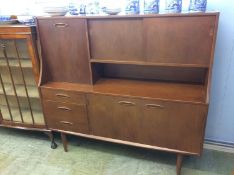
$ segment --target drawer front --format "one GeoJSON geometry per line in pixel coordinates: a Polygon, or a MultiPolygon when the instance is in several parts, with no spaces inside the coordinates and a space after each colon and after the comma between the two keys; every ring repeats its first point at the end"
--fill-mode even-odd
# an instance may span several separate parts
{"type": "Polygon", "coordinates": [[[42,98],[45,100],[50,100],[60,102],[72,103],[79,104],[86,104],[86,99],[84,94],[82,94],[72,91],[68,91],[56,89],[41,88],[42,98]]]}
{"type": "Polygon", "coordinates": [[[159,100],[148,100],[117,97],[98,95],[88,95],[89,105],[89,113],[90,125],[94,135],[96,135],[135,142],[150,145],[195,153],[201,153],[207,112],[207,106],[203,105],[188,104],[175,102],[167,102],[159,100]]]}
{"type": "Polygon", "coordinates": [[[75,132],[86,133],[89,131],[88,124],[87,114],[86,105],[79,105],[64,103],[48,101],[44,101],[43,103],[46,120],[49,128],[75,132]]]}

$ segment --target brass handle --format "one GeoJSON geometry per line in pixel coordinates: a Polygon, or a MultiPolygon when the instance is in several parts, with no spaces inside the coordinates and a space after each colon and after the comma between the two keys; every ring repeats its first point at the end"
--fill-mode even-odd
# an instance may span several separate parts
{"type": "Polygon", "coordinates": [[[125,105],[133,106],[136,105],[135,103],[127,101],[119,101],[118,104],[125,105]]]}
{"type": "Polygon", "coordinates": [[[73,123],[65,121],[60,121],[60,123],[68,125],[73,125],[73,123]]]}
{"type": "Polygon", "coordinates": [[[144,106],[148,107],[153,108],[164,108],[164,106],[157,104],[147,104],[144,106]]]}
{"type": "Polygon", "coordinates": [[[70,96],[65,94],[56,94],[57,98],[58,97],[70,98],[70,96]]]}
{"type": "Polygon", "coordinates": [[[59,27],[62,28],[70,26],[69,25],[65,23],[58,23],[54,24],[55,27],[59,27]]]}
{"type": "Polygon", "coordinates": [[[71,111],[71,109],[66,107],[59,107],[57,108],[63,110],[67,111],[71,111]]]}

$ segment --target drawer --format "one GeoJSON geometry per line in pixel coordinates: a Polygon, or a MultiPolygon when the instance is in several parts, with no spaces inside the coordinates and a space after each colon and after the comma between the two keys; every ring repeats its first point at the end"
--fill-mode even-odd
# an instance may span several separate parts
{"type": "Polygon", "coordinates": [[[41,88],[41,91],[43,100],[50,100],[59,102],[63,102],[79,104],[86,104],[86,100],[85,95],[77,92],[71,91],[69,91],[57,89],[41,88]]]}
{"type": "Polygon", "coordinates": [[[66,103],[47,101],[43,102],[45,117],[49,128],[75,132],[86,133],[89,131],[88,124],[87,114],[86,105],[83,104],[79,105],[66,103]]]}

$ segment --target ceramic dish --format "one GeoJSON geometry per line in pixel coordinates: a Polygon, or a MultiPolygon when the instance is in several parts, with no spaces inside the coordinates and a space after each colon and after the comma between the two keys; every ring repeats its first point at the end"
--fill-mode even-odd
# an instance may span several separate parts
{"type": "Polygon", "coordinates": [[[67,12],[68,11],[63,11],[65,12],[45,12],[47,13],[51,16],[65,16],[67,12]]]}
{"type": "Polygon", "coordinates": [[[12,19],[10,20],[0,20],[0,25],[14,24],[18,23],[18,20],[16,19],[12,19]]]}
{"type": "Polygon", "coordinates": [[[19,23],[26,24],[34,24],[35,22],[35,17],[33,16],[18,16],[17,18],[19,22],[19,23]]]}
{"type": "Polygon", "coordinates": [[[51,16],[62,16],[66,15],[66,14],[68,11],[69,10],[65,7],[44,7],[44,9],[43,9],[45,13],[49,14],[51,16]]]}
{"type": "Polygon", "coordinates": [[[118,9],[106,9],[105,12],[106,13],[110,15],[116,15],[121,12],[121,8],[116,8],[118,9]]]}

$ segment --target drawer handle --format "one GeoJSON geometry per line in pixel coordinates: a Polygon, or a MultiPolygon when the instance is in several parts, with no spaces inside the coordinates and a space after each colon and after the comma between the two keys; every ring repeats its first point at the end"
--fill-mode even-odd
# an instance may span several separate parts
{"type": "Polygon", "coordinates": [[[60,123],[68,125],[73,125],[73,123],[65,121],[60,121],[60,123]]]}
{"type": "Polygon", "coordinates": [[[66,107],[59,107],[57,108],[63,110],[67,111],[71,111],[71,109],[66,107]]]}
{"type": "Polygon", "coordinates": [[[69,25],[65,23],[57,23],[55,24],[54,25],[54,26],[60,28],[58,27],[63,28],[70,26],[69,25]]]}
{"type": "Polygon", "coordinates": [[[65,94],[56,94],[57,97],[69,98],[71,97],[65,94]]]}
{"type": "Polygon", "coordinates": [[[144,106],[151,108],[164,108],[164,106],[157,104],[147,104],[144,106]]]}
{"type": "Polygon", "coordinates": [[[135,106],[136,104],[132,102],[126,101],[119,101],[118,104],[124,105],[135,106]]]}

